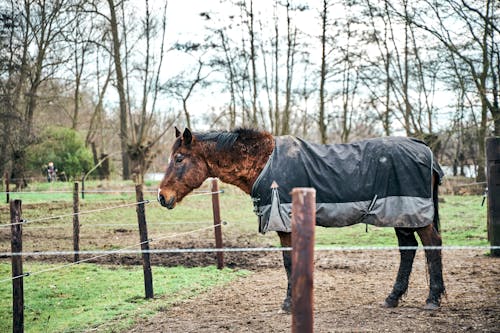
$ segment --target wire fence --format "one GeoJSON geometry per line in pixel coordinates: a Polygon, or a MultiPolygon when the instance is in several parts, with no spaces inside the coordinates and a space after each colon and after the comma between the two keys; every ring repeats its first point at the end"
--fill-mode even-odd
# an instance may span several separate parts
{"type": "MultiPolygon", "coordinates": [[[[275,252],[292,251],[292,247],[243,247],[205,248],[173,248],[147,249],[137,249],[140,245],[149,244],[170,238],[175,238],[219,227],[227,224],[226,220],[222,223],[208,226],[189,231],[160,236],[114,250],[90,250],[68,251],[36,251],[14,252],[0,252],[0,258],[21,257],[60,256],[91,256],[80,260],[33,272],[28,272],[17,276],[1,279],[0,283],[10,281],[24,277],[33,276],[47,272],[56,271],[82,263],[92,261],[106,256],[115,255],[164,254],[199,253],[231,253],[254,252],[275,252]]],[[[314,252],[323,252],[327,251],[336,252],[373,251],[432,250],[452,251],[489,250],[500,249],[500,246],[445,246],[322,246],[314,248],[314,252]]],[[[24,219],[17,223],[1,224],[0,228],[21,224],[26,225],[46,221],[81,215],[98,213],[104,211],[152,203],[149,199],[144,201],[123,204],[73,213],[42,217],[34,219],[24,219]]],[[[200,224],[209,223],[206,221],[186,221],[182,222],[164,222],[148,223],[148,226],[182,224],[200,224]]],[[[128,226],[136,228],[138,224],[132,223],[85,223],[81,225],[98,226],[128,226]]],[[[189,196],[211,195],[224,192],[224,189],[217,191],[197,191],[189,196]]],[[[73,193],[73,191],[46,191],[44,192],[10,192],[13,193],[73,193]]],[[[69,225],[55,226],[27,226],[27,229],[65,227],[69,225]]],[[[107,190],[105,191],[85,191],[85,193],[117,193],[118,191],[107,190]]],[[[135,191],[119,191],[121,193],[135,193],[135,191]]],[[[147,191],[151,193],[156,193],[156,191],[147,191]]]]}
{"type": "MultiPolygon", "coordinates": [[[[138,227],[137,222],[129,223],[104,223],[84,222],[80,222],[80,227],[129,227],[134,229],[138,227]]],[[[160,222],[147,222],[148,227],[166,226],[181,225],[195,225],[213,223],[212,221],[185,221],[179,222],[164,221],[160,222]]],[[[54,224],[46,226],[31,226],[29,225],[24,228],[24,230],[60,228],[69,228],[74,226],[68,222],[64,224],[54,224]]]]}
{"type": "MultiPolygon", "coordinates": [[[[141,250],[130,250],[128,247],[116,250],[94,250],[72,251],[47,251],[25,252],[0,252],[0,258],[4,257],[21,256],[65,256],[77,254],[86,255],[92,255],[101,254],[105,255],[116,254],[140,254],[144,253],[155,254],[190,253],[205,253],[228,252],[275,252],[292,251],[293,247],[260,247],[224,248],[174,248],[141,250]]],[[[431,250],[454,251],[485,250],[500,249],[500,246],[476,245],[478,246],[462,246],[458,245],[456,246],[334,246],[330,247],[320,246],[315,248],[315,252],[346,252],[369,251],[386,251],[431,250]]],[[[149,243],[172,237],[176,237],[180,234],[175,234],[177,235],[151,239],[147,241],[149,243]]],[[[214,226],[209,227],[187,232],[192,233],[207,229],[212,229],[214,226]]],[[[147,242],[143,242],[132,246],[136,246],[147,242]]]]}
{"type": "MultiPolygon", "coordinates": [[[[0,252],[0,258],[4,257],[21,256],[65,256],[78,254],[81,255],[88,255],[133,254],[148,253],[153,254],[176,253],[243,252],[265,252],[290,251],[292,248],[255,247],[233,248],[197,248],[185,249],[179,248],[161,249],[139,250],[130,250],[127,247],[119,250],[99,250],[77,251],[42,251],[17,253],[7,252],[0,252]]],[[[483,246],[343,246],[327,247],[323,246],[315,248],[315,251],[339,251],[343,252],[350,251],[389,251],[412,250],[488,250],[497,249],[500,247],[485,245],[483,246]]],[[[24,219],[17,223],[0,224],[0,228],[8,227],[20,224],[26,225],[25,230],[34,229],[40,229],[61,228],[70,227],[70,224],[61,225],[39,226],[26,226],[30,224],[80,215],[91,214],[99,212],[144,204],[149,204],[152,200],[145,200],[140,202],[136,202],[72,213],[44,217],[33,219],[24,219]]],[[[137,228],[137,223],[97,223],[87,222],[80,225],[85,226],[130,227],[137,228]]],[[[183,221],[181,222],[158,222],[148,223],[148,226],[165,225],[173,225],[202,224],[211,223],[211,221],[183,221]]],[[[189,196],[209,195],[220,193],[224,193],[224,190],[214,191],[210,191],[198,190],[189,196]]],[[[101,190],[97,191],[84,191],[87,193],[135,193],[135,191],[126,191],[101,190]]],[[[71,193],[74,191],[34,191],[32,192],[9,192],[12,193],[71,193]]],[[[192,231],[184,232],[187,233],[195,232],[202,230],[214,228],[216,225],[211,224],[209,227],[199,229],[192,231]]],[[[154,238],[156,240],[177,236],[181,234],[175,234],[164,237],[154,238]]],[[[131,245],[138,246],[142,243],[131,245]]],[[[157,191],[147,191],[152,193],[157,191]]],[[[84,261],[93,260],[91,258],[84,261]]],[[[224,221],[224,225],[228,223],[224,221]]]]}
{"type": "Polygon", "coordinates": [[[142,245],[143,244],[155,242],[165,239],[178,237],[214,228],[226,224],[225,222],[220,224],[180,233],[171,234],[149,239],[145,241],[137,243],[115,250],[76,251],[46,251],[14,253],[10,252],[0,253],[0,258],[4,257],[25,256],[35,256],[54,255],[63,256],[79,254],[80,255],[95,255],[92,257],[83,259],[59,266],[54,267],[35,272],[29,272],[13,277],[0,280],[0,283],[17,279],[26,276],[31,276],[50,271],[53,271],[61,269],[107,256],[117,254],[135,254],[150,253],[151,250],[133,250],[131,249],[142,245]]]}
{"type": "Polygon", "coordinates": [[[50,220],[76,216],[77,215],[82,215],[94,213],[115,209],[127,207],[134,206],[142,204],[149,204],[151,200],[144,200],[144,201],[125,204],[102,208],[84,211],[81,211],[77,213],[71,213],[53,216],[44,217],[35,219],[23,219],[22,221],[14,223],[4,224],[0,225],[0,227],[9,227],[13,225],[17,225],[24,224],[39,222],[50,220]]]}
{"type": "MultiPolygon", "coordinates": [[[[74,193],[74,190],[51,190],[47,191],[5,191],[0,193],[11,194],[9,195],[20,194],[49,194],[70,193],[74,193]]],[[[115,190],[112,189],[108,190],[82,190],[77,193],[94,194],[135,194],[136,192],[132,190],[125,190],[117,189],[115,190]]],[[[214,192],[206,190],[194,190],[187,196],[208,195],[218,193],[224,193],[224,190],[221,190],[214,192]]],[[[157,194],[159,190],[144,190],[143,193],[152,193],[157,194]]]]}
{"type": "MultiPolygon", "coordinates": [[[[142,250],[133,248],[145,243],[150,243],[169,238],[173,238],[214,228],[219,225],[211,225],[211,226],[186,232],[152,239],[115,250],[95,250],[73,251],[48,251],[26,252],[0,252],[0,258],[5,258],[19,256],[25,257],[46,256],[68,256],[77,254],[80,255],[91,255],[93,256],[73,262],[33,272],[27,272],[21,275],[0,279],[0,283],[8,282],[19,278],[33,276],[52,271],[56,271],[82,263],[92,261],[106,256],[115,255],[135,255],[147,253],[150,254],[172,254],[195,253],[220,253],[267,252],[275,252],[292,251],[293,247],[254,247],[232,248],[173,248],[142,250]]],[[[337,252],[382,251],[393,252],[405,250],[441,250],[443,251],[500,250],[500,246],[338,246],[336,247],[316,247],[314,252],[337,252]]]]}
{"type": "MultiPolygon", "coordinates": [[[[13,225],[21,224],[25,225],[29,223],[31,224],[36,222],[40,222],[50,220],[59,219],[67,217],[72,217],[78,215],[82,215],[96,213],[104,211],[110,210],[143,204],[147,204],[151,203],[151,200],[145,200],[140,202],[136,202],[119,205],[109,207],[77,212],[79,213],[71,213],[53,216],[44,217],[35,219],[24,219],[19,222],[15,223],[0,224],[0,228],[4,228],[9,227],[13,225]]],[[[207,195],[211,195],[219,193],[224,193],[224,190],[214,191],[201,191],[201,190],[189,195],[190,197],[207,195]]],[[[24,192],[25,193],[44,193],[44,192],[24,192]]],[[[123,191],[120,193],[130,193],[127,191],[123,191]]],[[[59,193],[57,192],[51,192],[45,192],[45,193],[59,193]]],[[[107,192],[95,192],[98,193],[109,193],[107,192]]],[[[14,193],[21,193],[19,192],[11,192],[14,193]]],[[[155,190],[154,193],[158,193],[155,190]]],[[[43,228],[49,228],[48,226],[43,228]]]]}
{"type": "MultiPolygon", "coordinates": [[[[155,237],[154,239],[150,238],[146,240],[117,250],[105,251],[101,250],[91,251],[66,251],[67,253],[63,254],[65,251],[43,251],[31,252],[31,256],[28,252],[21,253],[15,252],[7,253],[0,253],[0,258],[50,255],[55,255],[56,252],[59,255],[67,255],[71,252],[75,257],[81,255],[93,255],[92,257],[74,261],[74,262],[50,268],[35,272],[31,272],[1,280],[0,282],[10,281],[18,279],[22,277],[36,275],[45,272],[58,270],[81,263],[91,261],[106,256],[116,254],[127,254],[129,250],[134,253],[148,253],[149,250],[143,248],[140,250],[131,250],[134,248],[157,241],[169,238],[174,238],[185,235],[219,227],[227,222],[223,222],[189,231],[155,237]]],[[[23,219],[17,222],[0,225],[0,228],[3,228],[36,223],[88,214],[94,214],[104,211],[148,204],[152,201],[149,200],[144,200],[135,202],[117,205],[101,208],[58,215],[41,217],[34,219],[23,219]]],[[[197,190],[188,196],[213,195],[225,192],[223,190],[211,191],[201,190],[197,190]]],[[[75,193],[75,191],[39,191],[35,192],[24,192],[24,194],[41,193],[75,193]]],[[[25,229],[64,227],[51,225],[52,226],[30,226],[25,229]]],[[[124,224],[109,223],[101,225],[137,226],[137,224],[128,223],[124,224]]],[[[116,193],[116,191],[88,191],[95,193],[116,193]]],[[[198,224],[207,222],[192,221],[187,224],[198,224]]],[[[119,191],[122,193],[137,193],[137,191],[119,191]]],[[[92,223],[88,223],[88,225],[97,225],[92,223]]],[[[21,193],[19,192],[8,192],[11,193],[21,193]]],[[[154,193],[158,191],[148,191],[154,193]]],[[[166,224],[169,222],[165,222],[161,224],[166,224]]]]}

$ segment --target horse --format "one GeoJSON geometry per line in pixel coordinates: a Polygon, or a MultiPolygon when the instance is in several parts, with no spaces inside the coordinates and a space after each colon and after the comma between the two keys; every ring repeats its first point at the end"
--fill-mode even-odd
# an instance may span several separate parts
{"type": "MultiPolygon", "coordinates": [[[[293,147],[285,149],[278,146],[284,137],[275,136],[265,131],[241,128],[232,131],[192,132],[187,128],[182,132],[175,127],[175,137],[165,174],[159,186],[157,199],[162,206],[172,210],[188,193],[201,186],[208,177],[217,177],[223,182],[237,186],[246,193],[252,196],[260,222],[259,228],[277,232],[282,247],[291,247],[291,231],[287,222],[291,214],[289,207],[291,200],[287,196],[290,187],[307,187],[312,184],[302,179],[312,177],[300,174],[305,158],[298,154],[297,138],[291,137],[293,147]],[[284,174],[287,179],[274,182],[264,197],[271,198],[263,208],[257,206],[267,198],[255,198],[255,187],[262,182],[263,175],[268,168],[276,172],[271,176],[284,174]],[[279,165],[274,159],[278,150],[290,159],[279,165]],[[281,168],[292,161],[299,163],[285,173],[281,168]],[[293,180],[288,189],[283,183],[289,178],[293,180]],[[275,223],[277,216],[280,223],[275,223]],[[279,226],[270,228],[273,224],[279,226]],[[270,223],[266,218],[275,222],[270,223]]],[[[382,307],[391,308],[397,307],[401,298],[407,291],[417,245],[416,233],[424,244],[430,286],[424,309],[431,310],[438,309],[445,290],[442,273],[441,238],[439,231],[438,188],[442,174],[429,149],[424,143],[406,141],[402,142],[388,138],[382,148],[377,148],[380,141],[368,141],[368,152],[360,154],[360,146],[356,144],[354,150],[348,150],[349,145],[312,145],[308,149],[319,150],[321,159],[338,152],[344,161],[357,156],[361,161],[376,150],[386,152],[389,146],[401,146],[406,150],[415,146],[420,150],[412,156],[418,162],[403,160],[404,172],[414,164],[423,166],[424,173],[409,178],[410,173],[396,176],[383,176],[384,167],[394,156],[375,156],[378,167],[365,167],[358,161],[359,167],[347,168],[347,176],[341,173],[340,178],[359,177],[364,173],[371,174],[372,178],[364,182],[374,183],[376,192],[380,188],[390,189],[394,183],[401,182],[417,186],[427,192],[426,198],[415,198],[420,202],[426,202],[425,208],[420,209],[406,196],[372,197],[355,191],[355,186],[347,188],[333,185],[321,190],[327,194],[347,192],[352,196],[363,196],[362,208],[355,218],[343,218],[347,211],[352,211],[354,207],[347,202],[319,204],[334,209],[327,213],[317,212],[317,225],[328,226],[341,226],[358,223],[368,223],[385,226],[384,219],[390,219],[394,227],[400,249],[400,263],[396,279],[392,290],[382,303],[382,307]],[[423,156],[431,160],[431,166],[422,164],[423,156]],[[422,154],[419,147],[427,147],[429,154],[422,154]],[[330,223],[339,217],[340,224],[330,223]],[[377,217],[377,211],[388,215],[377,217]],[[408,210],[401,212],[398,207],[408,210]]],[[[288,282],[286,295],[281,307],[286,312],[291,312],[291,277],[292,263],[290,251],[283,251],[282,256],[288,282]]],[[[319,178],[318,188],[325,187],[333,177],[337,182],[339,177],[331,173],[332,164],[325,168],[319,167],[314,177],[319,178]]],[[[320,162],[315,161],[315,169],[320,162]]]]}

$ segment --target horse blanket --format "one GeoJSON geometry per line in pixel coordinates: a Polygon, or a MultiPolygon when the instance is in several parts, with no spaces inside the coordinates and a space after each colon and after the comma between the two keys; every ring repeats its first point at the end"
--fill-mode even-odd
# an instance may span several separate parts
{"type": "Polygon", "coordinates": [[[440,182],[443,174],[430,149],[425,143],[416,139],[401,137],[389,137],[365,140],[349,144],[322,145],[310,143],[292,136],[275,137],[275,147],[264,168],[254,184],[251,193],[256,213],[259,219],[259,232],[276,231],[291,232],[291,192],[294,187],[312,187],[316,189],[316,224],[325,227],[340,227],[360,223],[389,227],[423,227],[433,222],[434,213],[432,181],[433,170],[437,172],[440,182]]]}

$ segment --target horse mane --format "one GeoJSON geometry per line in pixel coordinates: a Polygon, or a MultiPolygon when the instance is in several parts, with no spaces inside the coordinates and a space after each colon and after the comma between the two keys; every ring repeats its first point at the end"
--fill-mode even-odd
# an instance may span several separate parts
{"type": "Polygon", "coordinates": [[[244,144],[245,143],[272,135],[264,131],[260,131],[255,129],[245,128],[238,128],[232,131],[217,131],[202,133],[194,133],[195,139],[199,141],[212,142],[216,142],[216,151],[224,151],[230,149],[238,141],[244,144]]]}

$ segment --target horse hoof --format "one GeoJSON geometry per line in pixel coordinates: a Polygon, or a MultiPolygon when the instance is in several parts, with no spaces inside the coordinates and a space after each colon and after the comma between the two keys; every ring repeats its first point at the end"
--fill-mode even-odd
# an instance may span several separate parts
{"type": "Polygon", "coordinates": [[[382,307],[387,308],[394,308],[398,306],[398,300],[390,299],[392,298],[388,298],[382,303],[382,307]]]}
{"type": "Polygon", "coordinates": [[[281,307],[281,310],[285,313],[291,313],[291,301],[287,299],[285,299],[281,307]]]}
{"type": "Polygon", "coordinates": [[[427,302],[425,306],[424,305],[424,310],[428,310],[432,311],[436,310],[440,308],[439,304],[437,304],[433,302],[427,302]]]}

